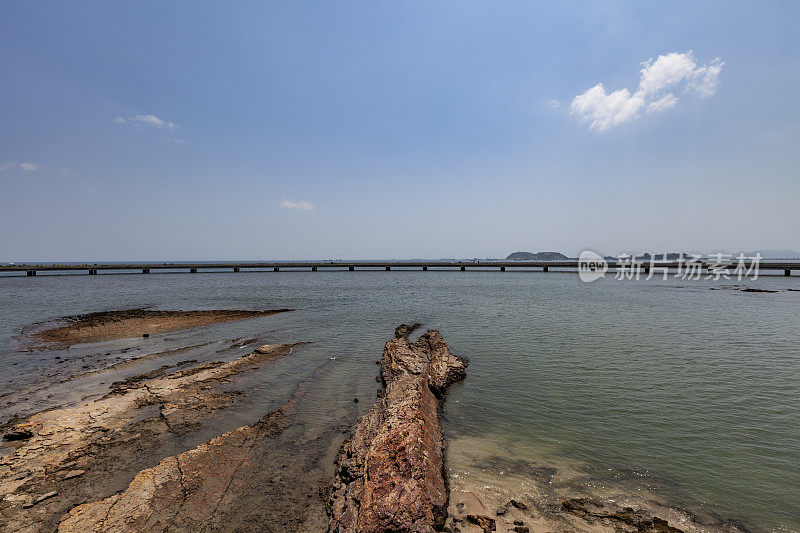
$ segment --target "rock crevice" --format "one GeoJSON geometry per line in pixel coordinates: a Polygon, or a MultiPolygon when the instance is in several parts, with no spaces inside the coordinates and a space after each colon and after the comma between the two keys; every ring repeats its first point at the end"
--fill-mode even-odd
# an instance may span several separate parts
{"type": "Polygon", "coordinates": [[[338,456],[336,475],[328,507],[330,517],[329,531],[339,533],[372,532],[429,532],[442,530],[446,519],[449,493],[444,468],[444,443],[439,414],[440,403],[449,385],[466,376],[467,358],[453,355],[437,330],[429,330],[414,342],[408,340],[408,329],[400,326],[396,338],[387,342],[380,362],[383,387],[375,404],[359,422],[350,438],[343,445],[338,456]]]}

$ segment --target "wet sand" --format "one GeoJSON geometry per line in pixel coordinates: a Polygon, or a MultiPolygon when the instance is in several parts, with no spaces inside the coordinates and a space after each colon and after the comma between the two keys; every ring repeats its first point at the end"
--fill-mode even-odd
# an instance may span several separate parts
{"type": "Polygon", "coordinates": [[[260,317],[291,311],[290,309],[281,309],[257,311],[239,310],[215,310],[167,311],[140,309],[97,312],[65,318],[67,324],[37,332],[32,335],[34,342],[39,345],[69,346],[75,344],[112,340],[151,335],[224,322],[260,317]]]}

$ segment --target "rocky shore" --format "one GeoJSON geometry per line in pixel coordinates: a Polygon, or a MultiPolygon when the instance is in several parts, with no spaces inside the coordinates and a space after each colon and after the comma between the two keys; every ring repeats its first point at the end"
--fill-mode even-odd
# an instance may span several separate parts
{"type": "Polygon", "coordinates": [[[439,416],[440,403],[449,385],[466,375],[467,359],[452,355],[438,331],[430,330],[413,343],[407,338],[413,328],[404,325],[397,328],[395,338],[386,343],[383,358],[379,361],[383,388],[376,403],[360,421],[351,436],[344,444],[336,461],[336,476],[329,503],[329,532],[429,532],[441,530],[446,522],[449,492],[444,469],[444,443],[439,416]]]}
{"type": "MultiPolygon", "coordinates": [[[[229,362],[200,363],[188,361],[116,382],[106,395],[74,407],[44,411],[0,429],[13,452],[0,459],[0,529],[10,531],[50,531],[56,528],[62,516],[75,506],[123,490],[135,474],[159,459],[212,415],[236,401],[241,393],[228,386],[242,376],[290,354],[295,345],[267,345],[229,362]]],[[[280,416],[276,414],[254,426],[262,429],[280,416]]],[[[222,436],[226,442],[237,436],[222,436]]],[[[69,523],[77,523],[74,516],[69,523]]]]}
{"type": "MultiPolygon", "coordinates": [[[[330,356],[284,391],[277,402],[245,419],[247,425],[208,426],[208,420],[229,414],[241,407],[245,376],[264,377],[256,372],[290,355],[299,344],[267,344],[226,362],[183,360],[114,381],[102,396],[87,398],[78,405],[41,411],[0,428],[8,452],[0,458],[0,531],[102,532],[232,530],[416,533],[560,532],[741,533],[748,531],[746,524],[721,518],[700,517],[628,486],[597,487],[578,470],[502,448],[501,441],[484,442],[472,434],[449,439],[447,459],[440,411],[449,386],[466,376],[467,359],[452,354],[439,332],[431,329],[414,341],[408,338],[419,325],[400,325],[385,346],[380,364],[378,399],[368,410],[347,397],[344,403],[364,415],[348,430],[348,417],[320,396],[319,378],[342,363],[330,356]]],[[[241,349],[254,339],[240,339],[233,345],[241,349]]],[[[337,392],[342,383],[332,376],[337,392]]]]}
{"type": "Polygon", "coordinates": [[[266,415],[257,422],[226,433],[194,449],[163,460],[156,466],[139,472],[126,489],[107,498],[75,506],[60,522],[58,528],[60,532],[84,533],[88,531],[162,531],[233,530],[237,524],[243,529],[255,523],[266,524],[264,520],[254,520],[253,513],[257,509],[270,514],[270,499],[265,498],[264,482],[274,477],[274,473],[264,468],[262,456],[271,452],[268,442],[286,428],[297,404],[305,390],[302,383],[288,403],[266,415]]]}

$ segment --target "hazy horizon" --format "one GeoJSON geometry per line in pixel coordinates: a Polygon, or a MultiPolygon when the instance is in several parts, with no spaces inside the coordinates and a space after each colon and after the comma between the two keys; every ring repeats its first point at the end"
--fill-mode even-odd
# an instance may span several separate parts
{"type": "MultiPolygon", "coordinates": [[[[310,261],[429,261],[504,259],[513,252],[499,256],[461,256],[443,257],[357,257],[309,257],[287,258],[275,257],[253,258],[201,258],[117,259],[111,260],[99,259],[51,260],[27,260],[13,261],[17,264],[43,264],[52,263],[77,264],[128,263],[134,264],[141,263],[186,263],[235,262],[310,261]]],[[[718,251],[710,252],[704,252],[693,250],[684,250],[683,253],[689,254],[712,255],[717,253],[730,254],[734,259],[741,253],[750,258],[760,253],[763,259],[781,259],[800,258],[800,252],[789,250],[718,251]]],[[[665,253],[681,253],[677,250],[629,250],[612,253],[608,253],[589,248],[589,250],[594,251],[605,257],[617,257],[621,254],[642,253],[660,254],[665,253]]],[[[559,250],[514,250],[514,252],[559,252],[559,250]]],[[[570,258],[577,259],[580,253],[569,253],[561,252],[570,258]]]]}

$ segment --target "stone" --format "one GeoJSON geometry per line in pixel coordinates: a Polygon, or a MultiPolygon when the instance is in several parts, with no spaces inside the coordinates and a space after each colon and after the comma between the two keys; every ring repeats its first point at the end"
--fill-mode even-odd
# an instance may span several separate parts
{"type": "MultiPolygon", "coordinates": [[[[29,430],[35,437],[17,444],[14,451],[0,458],[0,531],[75,531],[81,533],[101,530],[136,531],[135,524],[148,519],[172,524],[176,530],[193,530],[188,526],[211,520],[210,512],[217,508],[218,515],[228,511],[232,504],[209,506],[208,501],[218,501],[222,488],[229,487],[231,494],[254,482],[263,472],[256,468],[242,469],[248,475],[234,485],[227,469],[214,470],[212,460],[223,463],[228,456],[236,465],[241,457],[254,461],[270,456],[272,439],[268,437],[273,428],[283,426],[269,421],[221,440],[217,456],[197,452],[191,456],[201,458],[192,474],[197,487],[209,485],[212,496],[204,501],[208,514],[186,506],[179,517],[174,513],[188,496],[180,492],[172,493],[173,484],[149,496],[146,473],[124,491],[113,496],[142,506],[116,505],[108,518],[115,528],[105,528],[108,479],[121,485],[142,471],[138,457],[162,449],[160,444],[175,442],[201,424],[206,418],[235,401],[240,392],[230,389],[229,383],[291,353],[293,345],[275,345],[265,354],[250,353],[227,362],[215,361],[188,366],[169,366],[167,375],[161,369],[129,377],[118,388],[99,398],[90,397],[76,405],[42,411],[25,418],[25,423],[9,426],[4,430],[29,430]],[[34,505],[35,492],[60,491],[60,496],[36,507],[35,513],[22,509],[23,504],[34,505]],[[262,447],[251,455],[235,440],[246,438],[262,447]],[[61,519],[77,508],[84,511],[71,516],[69,530],[61,519]],[[21,497],[18,505],[8,505],[8,497],[21,497]],[[12,479],[24,473],[31,473],[20,479],[12,479]]],[[[176,464],[173,456],[156,473],[172,481],[181,478],[168,468],[176,464]]],[[[268,516],[262,514],[262,525],[272,520],[274,515],[293,516],[295,512],[276,509],[268,516]]],[[[309,483],[298,475],[297,480],[286,492],[309,483]]],[[[234,523],[237,518],[251,515],[231,512],[226,523],[234,523]]],[[[260,487],[248,494],[261,496],[268,492],[260,487]]]]}
{"type": "Polygon", "coordinates": [[[775,290],[760,289],[754,288],[746,288],[741,290],[743,291],[741,292],[748,292],[769,293],[776,293],[780,291],[775,290]]]}
{"type": "Polygon", "coordinates": [[[527,505],[517,500],[511,499],[513,500],[510,500],[509,504],[515,507],[520,510],[527,510],[527,505]]]}
{"type": "MultiPolygon", "coordinates": [[[[85,533],[91,531],[137,532],[142,531],[264,531],[301,530],[293,526],[283,530],[268,520],[285,518],[290,511],[276,508],[268,509],[264,496],[275,490],[267,484],[279,484],[287,478],[276,474],[262,462],[274,452],[275,438],[288,426],[307,387],[300,383],[289,401],[252,424],[225,433],[178,455],[165,458],[155,466],[139,471],[127,488],[106,498],[71,507],[60,519],[57,528],[60,533],[85,533]]],[[[307,500],[310,491],[299,472],[291,476],[291,489],[279,486],[281,491],[293,491],[293,501],[307,500]]],[[[271,462],[272,467],[281,467],[271,462]]]]}
{"type": "Polygon", "coordinates": [[[350,438],[342,445],[336,461],[335,487],[328,502],[329,532],[343,533],[368,532],[429,532],[442,530],[445,526],[449,494],[444,472],[444,441],[439,414],[441,401],[449,385],[466,375],[467,359],[452,355],[438,331],[430,330],[414,342],[409,342],[406,329],[402,325],[396,329],[396,337],[386,343],[381,364],[382,389],[378,400],[361,419],[350,438]]]}
{"type": "Polygon", "coordinates": [[[643,510],[636,510],[630,507],[622,507],[612,503],[605,503],[584,498],[572,498],[562,502],[562,510],[580,517],[590,523],[600,520],[606,520],[622,525],[632,527],[639,531],[645,531],[653,533],[683,533],[683,530],[670,526],[668,522],[643,510]]]}
{"type": "Polygon", "coordinates": [[[25,440],[33,437],[33,433],[29,430],[25,429],[18,429],[7,433],[3,436],[4,440],[11,441],[25,440]]]}
{"type": "Polygon", "coordinates": [[[63,479],[66,480],[75,478],[80,476],[84,474],[86,472],[83,470],[70,470],[64,475],[63,479]]]}
{"type": "Polygon", "coordinates": [[[406,338],[415,330],[422,326],[420,323],[415,323],[411,325],[406,324],[402,324],[395,329],[395,338],[406,338]]]}
{"type": "Polygon", "coordinates": [[[496,531],[496,521],[488,516],[482,515],[468,515],[467,520],[468,522],[481,528],[484,533],[487,533],[496,531]]]}
{"type": "Polygon", "coordinates": [[[29,508],[34,506],[48,499],[58,495],[58,491],[50,491],[34,499],[30,502],[23,505],[23,508],[29,508]]]}

